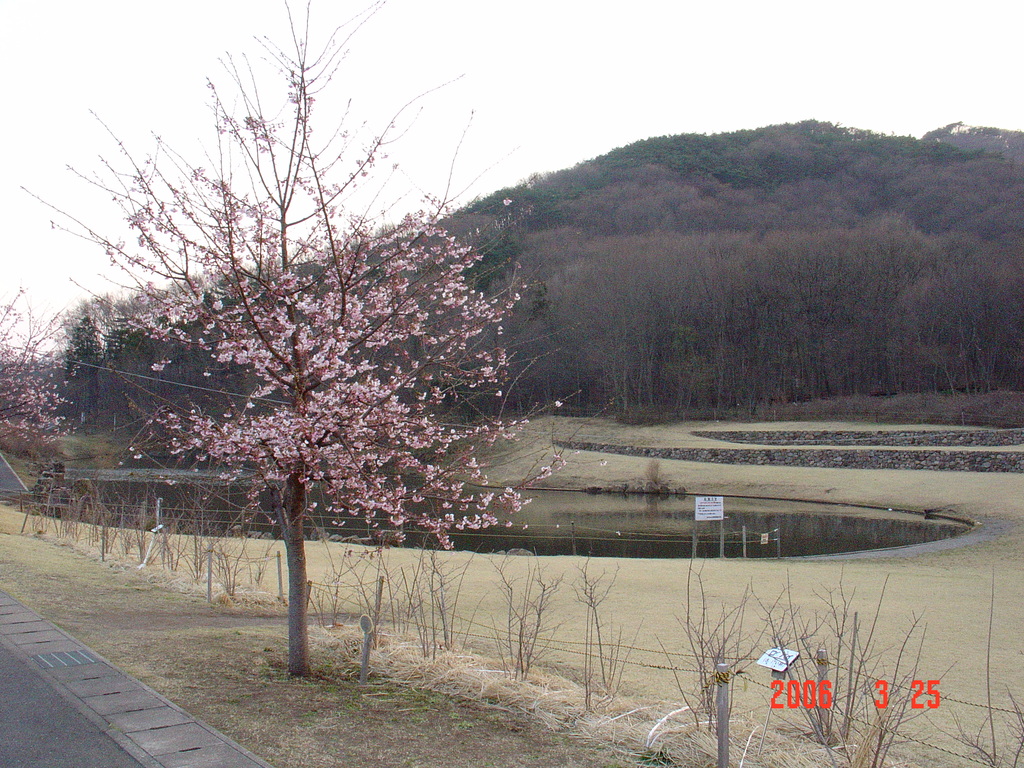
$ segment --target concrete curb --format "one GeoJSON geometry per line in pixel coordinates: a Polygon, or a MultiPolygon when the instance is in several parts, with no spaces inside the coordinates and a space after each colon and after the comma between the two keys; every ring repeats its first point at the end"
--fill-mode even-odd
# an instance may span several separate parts
{"type": "Polygon", "coordinates": [[[24,661],[80,714],[98,727],[146,768],[274,768],[269,764],[209,726],[199,721],[146,685],[126,675],[96,653],[0,590],[0,642],[24,661]]]}

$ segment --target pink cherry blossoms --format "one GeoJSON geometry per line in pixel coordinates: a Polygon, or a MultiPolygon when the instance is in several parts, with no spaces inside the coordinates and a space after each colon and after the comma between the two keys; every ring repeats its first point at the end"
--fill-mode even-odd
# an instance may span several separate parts
{"type": "MultiPolygon", "coordinates": [[[[175,450],[196,452],[228,470],[254,475],[271,493],[289,558],[289,669],[294,675],[308,672],[303,524],[313,493],[322,495],[331,511],[398,527],[419,526],[447,541],[446,530],[492,525],[498,511],[514,512],[523,504],[515,487],[495,493],[466,485],[483,477],[477,458],[481,448],[514,436],[520,424],[490,422],[472,408],[472,395],[501,380],[507,360],[498,345],[498,322],[517,298],[513,292],[484,296],[468,279],[480,256],[454,240],[441,225],[446,203],[428,199],[425,210],[393,220],[368,216],[366,199],[377,200],[373,174],[398,123],[362,143],[342,125],[321,134],[313,131],[313,101],[322,100],[345,50],[337,32],[319,54],[311,54],[300,25],[292,24],[293,53],[266,43],[264,54],[288,90],[282,105],[270,105],[249,62],[226,61],[235,92],[224,100],[212,84],[217,149],[202,168],[160,143],[157,159],[138,162],[118,143],[127,169],[94,183],[121,206],[132,237],[122,241],[80,226],[133,279],[146,306],[140,323],[155,337],[212,350],[218,363],[245,371],[252,388],[213,413],[196,407],[164,411],[158,418],[172,431],[175,450]]],[[[160,364],[164,377],[173,378],[173,362],[160,364]]]]}
{"type": "Polygon", "coordinates": [[[6,444],[53,436],[57,430],[59,421],[54,413],[59,400],[56,390],[46,373],[44,347],[52,328],[40,326],[29,314],[19,308],[21,292],[13,297],[0,303],[0,441],[6,444]]]}
{"type": "Polygon", "coordinates": [[[504,352],[493,347],[488,332],[509,305],[504,299],[488,299],[468,286],[463,274],[478,256],[457,244],[426,216],[412,216],[383,233],[346,231],[346,237],[356,245],[334,250],[325,239],[283,244],[269,233],[246,231],[241,218],[222,236],[218,247],[197,248],[190,262],[202,266],[201,279],[179,281],[172,289],[149,292],[148,324],[158,333],[191,344],[213,344],[220,362],[248,368],[259,385],[228,413],[168,412],[162,419],[174,429],[178,450],[198,450],[225,466],[254,471],[268,484],[298,483],[323,490],[335,512],[385,520],[396,526],[414,523],[442,536],[448,527],[478,527],[494,522],[493,509],[517,510],[518,493],[476,494],[466,491],[464,481],[481,478],[474,455],[480,445],[512,436],[517,425],[459,424],[437,418],[453,397],[495,382],[505,364],[504,352]],[[254,265],[231,250],[231,242],[273,242],[274,249],[254,265]],[[300,256],[285,261],[280,254],[291,245],[300,256]]]}
{"type": "Polygon", "coordinates": [[[127,243],[96,236],[112,260],[131,274],[147,303],[141,323],[155,336],[215,350],[218,362],[250,370],[256,386],[228,412],[168,411],[159,417],[173,432],[177,451],[196,451],[229,468],[255,473],[268,486],[322,491],[334,512],[423,527],[442,538],[451,526],[475,528],[495,523],[495,510],[516,511],[521,503],[515,490],[496,495],[468,492],[464,483],[482,478],[474,453],[481,447],[513,436],[518,424],[456,423],[438,417],[459,397],[500,380],[506,363],[505,353],[495,346],[499,320],[519,295],[484,296],[467,281],[467,274],[480,255],[455,241],[439,224],[444,207],[440,202],[389,225],[350,215],[341,203],[371,170],[385,138],[377,137],[351,173],[332,185],[329,173],[342,159],[313,151],[310,117],[315,73],[298,60],[288,67],[294,122],[277,124],[252,113],[237,120],[214,94],[219,133],[244,160],[245,172],[211,174],[162,147],[171,176],[156,162],[134,163],[106,189],[120,202],[135,239],[127,243]]]}

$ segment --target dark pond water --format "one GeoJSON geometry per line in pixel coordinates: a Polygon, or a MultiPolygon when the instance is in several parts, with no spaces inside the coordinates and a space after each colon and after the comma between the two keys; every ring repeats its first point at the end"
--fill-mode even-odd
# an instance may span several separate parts
{"type": "MultiPolygon", "coordinates": [[[[486,553],[521,549],[540,555],[572,555],[641,558],[733,557],[784,557],[828,554],[907,545],[949,538],[969,530],[968,526],[944,520],[924,520],[921,514],[807,502],[735,497],[726,497],[724,522],[694,522],[694,497],[593,494],[574,492],[533,491],[531,501],[509,527],[451,534],[456,548],[486,553]]],[[[162,519],[182,531],[239,529],[251,534],[274,535],[277,527],[266,515],[247,510],[246,490],[240,485],[93,478],[89,482],[114,518],[112,524],[148,526],[155,522],[155,499],[161,498],[162,519]]],[[[364,541],[372,535],[360,519],[315,519],[316,529],[323,535],[364,541]]],[[[431,541],[409,532],[406,544],[430,546],[431,541]]]]}
{"type": "Polygon", "coordinates": [[[641,558],[710,557],[785,557],[827,554],[908,545],[949,538],[969,530],[968,526],[941,520],[924,520],[920,514],[803,502],[733,497],[726,497],[724,522],[694,522],[694,497],[660,497],[596,495],[539,492],[511,528],[497,528],[453,538],[460,549],[488,552],[521,548],[542,555],[576,554],[580,555],[641,558]]]}

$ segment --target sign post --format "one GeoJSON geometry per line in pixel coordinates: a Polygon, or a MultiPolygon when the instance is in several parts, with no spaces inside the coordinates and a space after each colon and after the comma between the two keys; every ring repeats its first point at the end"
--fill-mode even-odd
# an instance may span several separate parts
{"type": "Polygon", "coordinates": [[[724,558],[724,498],[721,496],[695,496],[695,531],[697,522],[718,520],[720,524],[719,556],[724,558]]]}

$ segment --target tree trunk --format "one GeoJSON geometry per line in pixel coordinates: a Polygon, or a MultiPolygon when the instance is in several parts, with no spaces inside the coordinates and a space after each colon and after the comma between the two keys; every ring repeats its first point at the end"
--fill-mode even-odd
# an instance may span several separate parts
{"type": "Polygon", "coordinates": [[[309,672],[308,605],[309,600],[303,524],[307,497],[307,490],[302,480],[293,475],[287,481],[284,501],[279,514],[286,551],[289,587],[288,612],[288,673],[294,676],[307,676],[309,672]]]}

